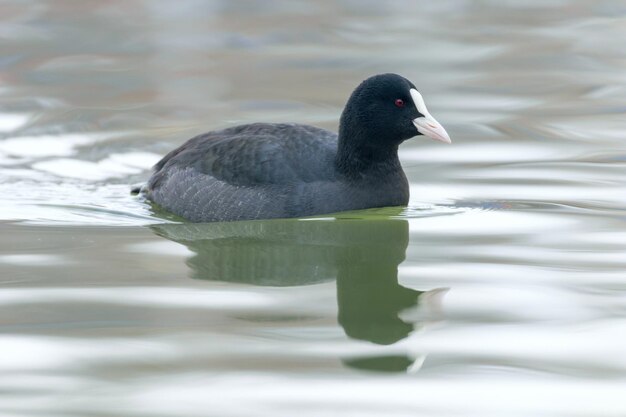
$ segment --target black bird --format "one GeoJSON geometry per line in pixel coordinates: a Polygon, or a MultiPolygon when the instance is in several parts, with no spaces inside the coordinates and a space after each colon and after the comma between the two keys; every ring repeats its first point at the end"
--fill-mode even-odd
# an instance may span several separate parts
{"type": "Polygon", "coordinates": [[[451,142],[447,132],[429,113],[420,94],[413,83],[397,74],[380,74],[366,79],[352,93],[341,115],[338,134],[309,125],[257,123],[237,126],[196,136],[168,154],[156,164],[154,172],[142,191],[149,200],[177,215],[195,222],[206,222],[297,217],[376,207],[407,205],[409,198],[409,185],[398,158],[398,146],[405,140],[421,134],[447,143],[451,142]]]}

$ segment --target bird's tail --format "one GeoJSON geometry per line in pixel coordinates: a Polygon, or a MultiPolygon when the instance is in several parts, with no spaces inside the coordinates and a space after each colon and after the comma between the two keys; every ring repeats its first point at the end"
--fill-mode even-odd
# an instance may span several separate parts
{"type": "Polygon", "coordinates": [[[144,189],[146,185],[145,183],[138,183],[140,184],[135,184],[131,185],[131,192],[130,190],[131,195],[137,195],[141,193],[144,189]]]}

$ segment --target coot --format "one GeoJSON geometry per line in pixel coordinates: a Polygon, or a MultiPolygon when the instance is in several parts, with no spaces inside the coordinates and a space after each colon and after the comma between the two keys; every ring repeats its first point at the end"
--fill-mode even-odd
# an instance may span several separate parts
{"type": "Polygon", "coordinates": [[[376,207],[407,205],[409,198],[409,185],[398,158],[398,146],[406,140],[419,134],[450,144],[450,139],[444,128],[431,116],[414,84],[397,74],[379,74],[366,79],[352,93],[341,115],[338,134],[309,125],[256,123],[237,126],[196,136],[168,154],[155,166],[153,174],[142,190],[147,198],[170,212],[194,222],[206,222],[298,217],[376,207]]]}

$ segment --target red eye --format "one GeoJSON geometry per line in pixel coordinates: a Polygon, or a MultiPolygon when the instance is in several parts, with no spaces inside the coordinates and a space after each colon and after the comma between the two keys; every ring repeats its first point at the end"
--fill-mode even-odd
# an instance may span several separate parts
{"type": "Polygon", "coordinates": [[[403,108],[405,104],[403,100],[401,99],[396,99],[395,102],[396,107],[403,108]]]}

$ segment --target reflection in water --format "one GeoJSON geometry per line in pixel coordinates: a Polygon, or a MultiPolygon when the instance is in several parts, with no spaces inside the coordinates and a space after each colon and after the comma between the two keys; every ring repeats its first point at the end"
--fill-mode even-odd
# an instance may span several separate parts
{"type": "MultiPolygon", "coordinates": [[[[414,328],[414,324],[400,319],[399,312],[417,305],[421,292],[398,285],[397,267],[404,260],[408,241],[408,222],[404,220],[346,220],[324,221],[277,220],[200,224],[165,224],[153,226],[153,230],[159,235],[185,245],[195,254],[187,261],[193,278],[234,282],[265,286],[288,286],[312,284],[337,279],[338,320],[348,337],[384,345],[392,344],[407,337],[414,328]]],[[[345,360],[349,366],[370,369],[393,371],[404,370],[413,362],[406,356],[386,356],[345,360]]]]}

